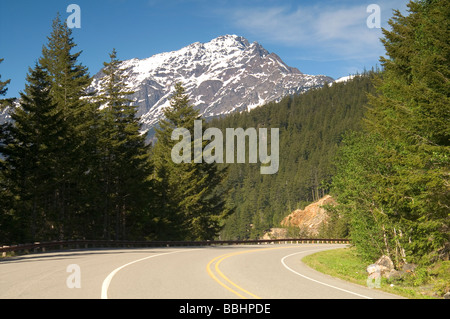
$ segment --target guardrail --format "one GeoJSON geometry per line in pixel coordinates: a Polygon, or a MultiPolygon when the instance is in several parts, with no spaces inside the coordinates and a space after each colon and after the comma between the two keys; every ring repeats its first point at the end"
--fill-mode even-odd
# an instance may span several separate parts
{"type": "Polygon", "coordinates": [[[349,243],[349,239],[327,239],[296,238],[292,239],[279,239],[257,240],[244,240],[224,241],[220,240],[214,241],[118,241],[96,240],[84,240],[64,241],[40,242],[0,247],[0,251],[5,258],[7,252],[44,252],[48,249],[55,248],[60,250],[69,249],[107,248],[117,247],[115,248],[158,247],[170,247],[193,246],[233,245],[260,244],[279,244],[286,243],[290,244],[313,243],[328,243],[326,244],[337,243],[345,244],[349,243]]]}

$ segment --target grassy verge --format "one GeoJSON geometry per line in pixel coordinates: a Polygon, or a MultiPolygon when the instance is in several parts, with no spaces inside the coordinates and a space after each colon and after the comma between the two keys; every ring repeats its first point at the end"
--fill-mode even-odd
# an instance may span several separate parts
{"type": "MultiPolygon", "coordinates": [[[[390,282],[383,278],[381,282],[381,287],[376,289],[410,298],[422,299],[425,298],[439,298],[450,284],[449,272],[450,268],[449,261],[431,266],[419,272],[409,280],[390,282]]],[[[339,249],[320,252],[304,257],[303,262],[312,268],[329,275],[354,283],[366,286],[368,275],[366,271],[367,264],[359,258],[354,248],[339,249]]]]}

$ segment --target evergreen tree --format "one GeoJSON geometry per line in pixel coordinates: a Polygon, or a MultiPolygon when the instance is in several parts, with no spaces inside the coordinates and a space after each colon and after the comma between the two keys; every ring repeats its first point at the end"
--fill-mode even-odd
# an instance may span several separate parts
{"type": "Polygon", "coordinates": [[[53,200],[57,214],[57,223],[55,227],[59,233],[59,239],[83,237],[85,224],[80,221],[85,220],[83,214],[86,207],[90,204],[85,202],[80,194],[86,193],[89,186],[84,183],[89,176],[90,168],[89,161],[92,150],[92,133],[91,129],[95,126],[92,122],[96,111],[94,104],[88,102],[86,90],[91,81],[87,68],[76,62],[82,52],[72,53],[76,45],[73,40],[71,31],[58,15],[53,22],[52,31],[47,44],[42,50],[42,56],[39,60],[40,65],[45,69],[50,85],[50,96],[55,107],[55,112],[61,112],[63,119],[61,126],[63,135],[59,136],[61,143],[58,156],[58,164],[54,169],[54,173],[58,182],[54,190],[53,200]]]}
{"type": "Polygon", "coordinates": [[[151,167],[149,159],[149,150],[145,143],[145,135],[140,133],[140,127],[139,120],[136,116],[137,109],[127,97],[134,92],[127,90],[125,71],[119,67],[123,61],[117,60],[117,53],[115,49],[110,55],[110,62],[105,62],[103,72],[106,77],[102,83],[98,98],[102,108],[101,115],[101,129],[99,133],[98,147],[100,156],[100,165],[99,165],[101,184],[103,219],[103,237],[110,239],[113,233],[116,239],[122,239],[127,237],[127,223],[131,222],[136,236],[138,227],[148,227],[149,220],[145,221],[149,202],[152,200],[151,186],[149,182],[149,177],[151,173],[151,167]]]}
{"type": "Polygon", "coordinates": [[[387,237],[387,230],[391,225],[386,217],[386,206],[376,200],[381,189],[387,186],[374,181],[373,177],[382,172],[385,176],[389,173],[383,162],[379,162],[378,151],[379,147],[384,143],[378,136],[360,132],[348,134],[344,139],[343,144],[336,157],[337,172],[333,179],[333,187],[332,194],[337,198],[339,205],[334,208],[337,213],[345,217],[349,224],[351,241],[355,245],[360,256],[369,262],[377,259],[384,254],[390,255],[391,239],[387,237]]]}
{"type": "Polygon", "coordinates": [[[13,111],[11,115],[13,122],[6,127],[6,142],[2,152],[6,156],[4,174],[7,180],[11,205],[10,209],[14,210],[14,216],[17,232],[15,238],[23,242],[44,239],[52,239],[55,235],[54,231],[56,222],[52,205],[53,190],[56,184],[55,168],[58,164],[61,130],[63,130],[61,113],[56,110],[50,95],[50,84],[47,79],[47,75],[42,66],[37,64],[34,69],[29,70],[25,92],[21,94],[20,106],[13,111]]]}
{"type": "MultiPolygon", "coordinates": [[[[172,132],[177,128],[183,128],[188,129],[192,137],[194,136],[194,120],[200,120],[198,112],[189,104],[189,100],[181,83],[176,83],[175,90],[170,102],[171,106],[165,110],[164,114],[166,119],[161,122],[156,134],[158,140],[153,153],[153,160],[155,168],[154,176],[158,186],[158,211],[160,215],[155,218],[160,228],[160,238],[194,240],[214,239],[220,229],[222,220],[227,214],[224,204],[223,194],[224,190],[218,185],[225,176],[223,171],[219,171],[215,164],[197,163],[187,163],[175,164],[171,159],[172,150],[176,143],[172,138],[172,132]]],[[[190,158],[194,158],[193,147],[191,147],[192,153],[190,158]]]]}
{"type": "Polygon", "coordinates": [[[61,21],[59,15],[53,21],[51,34],[48,38],[48,44],[42,48],[42,56],[39,60],[40,64],[45,68],[48,74],[51,85],[51,95],[53,100],[63,112],[65,121],[72,121],[79,125],[84,120],[82,116],[83,111],[81,107],[83,103],[82,98],[86,96],[86,88],[90,85],[91,81],[87,68],[77,63],[77,61],[82,52],[72,53],[72,51],[76,46],[73,40],[72,34],[72,30],[68,28],[65,22],[61,21]]]}

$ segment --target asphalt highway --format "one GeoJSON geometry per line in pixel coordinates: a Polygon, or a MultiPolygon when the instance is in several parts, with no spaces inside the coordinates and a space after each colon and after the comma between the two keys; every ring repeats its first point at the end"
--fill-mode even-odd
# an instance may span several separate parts
{"type": "Polygon", "coordinates": [[[320,273],[303,264],[300,260],[305,256],[318,251],[345,247],[345,245],[323,244],[296,244],[276,245],[246,245],[205,247],[126,249],[78,250],[37,254],[0,259],[0,299],[7,299],[250,299],[388,299],[400,297],[371,288],[353,284],[320,273]]]}

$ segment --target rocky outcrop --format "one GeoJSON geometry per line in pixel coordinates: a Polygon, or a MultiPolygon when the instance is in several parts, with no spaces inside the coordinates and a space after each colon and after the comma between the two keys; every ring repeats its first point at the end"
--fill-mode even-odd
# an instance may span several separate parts
{"type": "Polygon", "coordinates": [[[328,219],[328,215],[326,209],[322,206],[329,205],[337,205],[336,201],[329,195],[327,195],[316,202],[309,205],[302,210],[300,209],[296,210],[282,220],[281,225],[287,227],[293,226],[298,227],[308,235],[311,236],[317,236],[322,226],[327,223],[328,219]]]}

